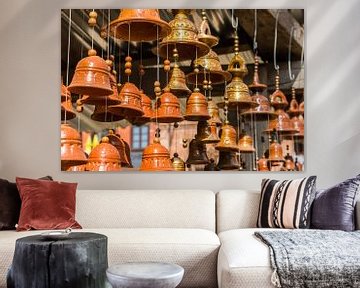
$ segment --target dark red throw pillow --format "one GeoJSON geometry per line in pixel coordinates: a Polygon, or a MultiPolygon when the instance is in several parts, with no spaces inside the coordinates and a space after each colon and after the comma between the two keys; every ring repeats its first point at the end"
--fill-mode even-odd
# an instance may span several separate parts
{"type": "Polygon", "coordinates": [[[22,203],[21,206],[20,215],[17,228],[17,231],[31,230],[54,229],[81,228],[80,224],[75,220],[76,194],[77,183],[70,183],[42,180],[37,180],[17,177],[16,182],[22,203]]]}

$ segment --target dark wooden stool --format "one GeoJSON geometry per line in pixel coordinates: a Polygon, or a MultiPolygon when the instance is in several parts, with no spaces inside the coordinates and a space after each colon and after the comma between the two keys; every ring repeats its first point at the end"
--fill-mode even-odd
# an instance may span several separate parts
{"type": "Polygon", "coordinates": [[[105,287],[106,279],[106,270],[108,266],[107,249],[107,236],[95,233],[79,232],[72,232],[66,239],[58,240],[48,240],[39,235],[20,238],[16,241],[14,257],[11,268],[8,273],[7,284],[8,288],[98,288],[105,287]]]}

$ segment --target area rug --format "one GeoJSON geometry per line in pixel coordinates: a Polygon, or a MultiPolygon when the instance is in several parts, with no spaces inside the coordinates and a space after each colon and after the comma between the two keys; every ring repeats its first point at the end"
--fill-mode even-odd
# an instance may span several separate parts
{"type": "Polygon", "coordinates": [[[274,270],[271,280],[275,287],[290,287],[294,288],[299,287],[314,287],[318,288],[327,287],[360,287],[360,231],[349,232],[329,230],[312,230],[298,229],[300,230],[270,231],[255,232],[255,236],[260,239],[269,246],[272,269],[274,270]]]}

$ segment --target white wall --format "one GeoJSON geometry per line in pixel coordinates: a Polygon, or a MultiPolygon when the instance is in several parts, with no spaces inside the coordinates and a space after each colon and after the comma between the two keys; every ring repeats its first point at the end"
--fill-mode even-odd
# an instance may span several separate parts
{"type": "Polygon", "coordinates": [[[191,0],[173,1],[120,1],[96,0],[81,1],[17,0],[15,1],[3,1],[0,20],[0,178],[13,179],[17,176],[35,177],[45,175],[52,175],[55,179],[78,182],[80,188],[86,189],[139,188],[206,188],[216,190],[228,188],[259,188],[261,179],[268,176],[280,178],[295,177],[314,174],[318,176],[318,187],[325,187],[337,181],[360,173],[360,13],[360,0],[318,0],[314,1],[272,0],[242,1],[195,1],[191,0]],[[213,173],[140,173],[72,174],[60,172],[59,123],[59,109],[58,102],[60,71],[60,8],[117,8],[121,6],[139,8],[147,7],[167,8],[171,3],[175,3],[180,7],[189,6],[202,8],[306,8],[306,150],[306,173],[267,174],[243,172],[213,173]]]}

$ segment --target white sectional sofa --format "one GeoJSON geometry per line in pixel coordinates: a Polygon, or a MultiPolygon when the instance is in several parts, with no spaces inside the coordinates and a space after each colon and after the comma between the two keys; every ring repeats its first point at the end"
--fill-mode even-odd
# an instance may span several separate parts
{"type": "MultiPolygon", "coordinates": [[[[273,287],[270,280],[271,274],[269,252],[268,247],[253,236],[253,232],[260,229],[255,228],[260,195],[258,191],[232,190],[221,191],[217,193],[207,190],[77,190],[76,218],[83,227],[82,231],[101,233],[108,237],[108,255],[109,265],[124,262],[147,261],[162,261],[175,263],[184,267],[185,271],[184,277],[179,287],[197,288],[206,287],[234,288],[239,287],[273,287]]],[[[17,238],[41,233],[45,231],[18,232],[14,231],[0,231],[0,288],[6,287],[6,274],[11,263],[17,238]]],[[[360,224],[360,205],[357,205],[358,213],[357,223],[360,224]]]]}

